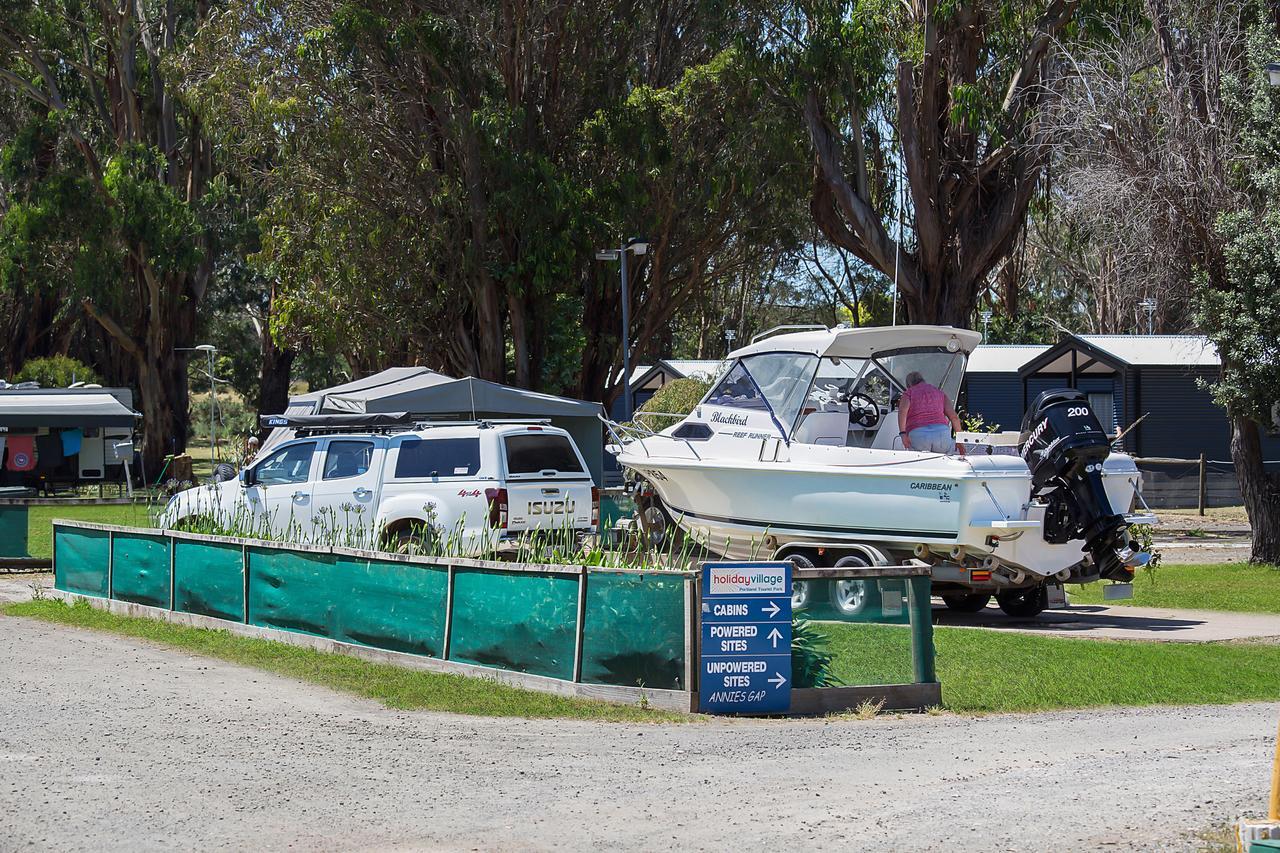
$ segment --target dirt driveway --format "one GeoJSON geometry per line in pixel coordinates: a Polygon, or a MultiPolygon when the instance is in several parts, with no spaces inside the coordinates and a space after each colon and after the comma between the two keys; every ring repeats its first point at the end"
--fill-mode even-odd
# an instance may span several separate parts
{"type": "Polygon", "coordinates": [[[1195,850],[1191,833],[1263,803],[1279,704],[1119,710],[978,718],[916,716],[875,720],[717,721],[665,727],[473,718],[391,709],[293,681],[112,636],[0,616],[0,837],[8,849],[480,849],[484,850],[621,849],[1128,850],[1195,850]]]}

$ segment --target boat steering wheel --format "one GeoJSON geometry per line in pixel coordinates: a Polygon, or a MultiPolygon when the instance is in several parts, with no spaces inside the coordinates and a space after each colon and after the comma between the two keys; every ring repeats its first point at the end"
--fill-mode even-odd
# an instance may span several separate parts
{"type": "Polygon", "coordinates": [[[846,401],[849,408],[850,420],[866,429],[874,428],[880,422],[881,416],[878,404],[868,395],[861,393],[852,393],[846,401]]]}

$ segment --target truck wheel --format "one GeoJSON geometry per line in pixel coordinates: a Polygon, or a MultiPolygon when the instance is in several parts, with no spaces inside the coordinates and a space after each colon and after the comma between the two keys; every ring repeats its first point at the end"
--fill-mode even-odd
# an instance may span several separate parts
{"type": "Polygon", "coordinates": [[[1047,607],[1047,593],[1044,586],[1030,587],[996,594],[996,600],[1001,610],[1011,617],[1030,618],[1038,615],[1047,607]]]}
{"type": "MultiPolygon", "coordinates": [[[[832,606],[836,613],[845,617],[856,617],[870,612],[879,606],[879,595],[875,580],[867,579],[838,579],[831,582],[830,598],[832,606]]],[[[865,558],[857,555],[848,555],[835,562],[835,568],[856,567],[866,567],[870,565],[865,558]]]]}
{"type": "Polygon", "coordinates": [[[991,598],[991,594],[979,593],[967,594],[946,595],[942,596],[944,602],[949,609],[965,613],[977,613],[985,609],[991,598]]]}
{"type": "MultiPolygon", "coordinates": [[[[792,613],[807,609],[812,602],[813,582],[804,580],[793,580],[792,587],[792,613]]],[[[784,558],[792,563],[795,568],[804,569],[814,568],[814,563],[808,558],[801,554],[791,554],[784,558]]]]}
{"type": "Polygon", "coordinates": [[[431,555],[438,544],[438,536],[435,530],[425,525],[413,525],[396,531],[390,535],[389,540],[390,550],[396,553],[415,555],[431,555]]]}

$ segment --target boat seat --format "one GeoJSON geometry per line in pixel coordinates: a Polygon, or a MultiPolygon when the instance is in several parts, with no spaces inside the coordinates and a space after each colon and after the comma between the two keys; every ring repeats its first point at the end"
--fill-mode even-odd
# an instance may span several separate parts
{"type": "Polygon", "coordinates": [[[887,449],[900,450],[904,449],[899,432],[898,409],[893,409],[888,414],[883,414],[877,428],[876,434],[871,445],[871,449],[887,449]]]}
{"type": "Polygon", "coordinates": [[[805,416],[798,427],[793,440],[800,443],[831,446],[845,446],[849,421],[849,417],[847,411],[826,412],[814,411],[805,416]]]}

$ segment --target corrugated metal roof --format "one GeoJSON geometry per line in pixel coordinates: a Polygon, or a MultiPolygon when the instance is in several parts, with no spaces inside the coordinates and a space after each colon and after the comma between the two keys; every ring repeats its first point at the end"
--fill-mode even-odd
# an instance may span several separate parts
{"type": "Polygon", "coordinates": [[[1014,373],[1031,359],[1046,351],[1049,347],[1045,345],[1014,345],[984,344],[977,347],[970,356],[967,367],[966,373],[1014,373]]]}
{"type": "Polygon", "coordinates": [[[723,360],[677,360],[669,359],[663,361],[668,365],[685,377],[699,376],[707,378],[714,378],[719,374],[724,364],[723,360]]]}
{"type": "Polygon", "coordinates": [[[1078,335],[1083,340],[1132,365],[1215,366],[1220,365],[1220,359],[1215,347],[1205,336],[1195,335],[1078,335]]]}

